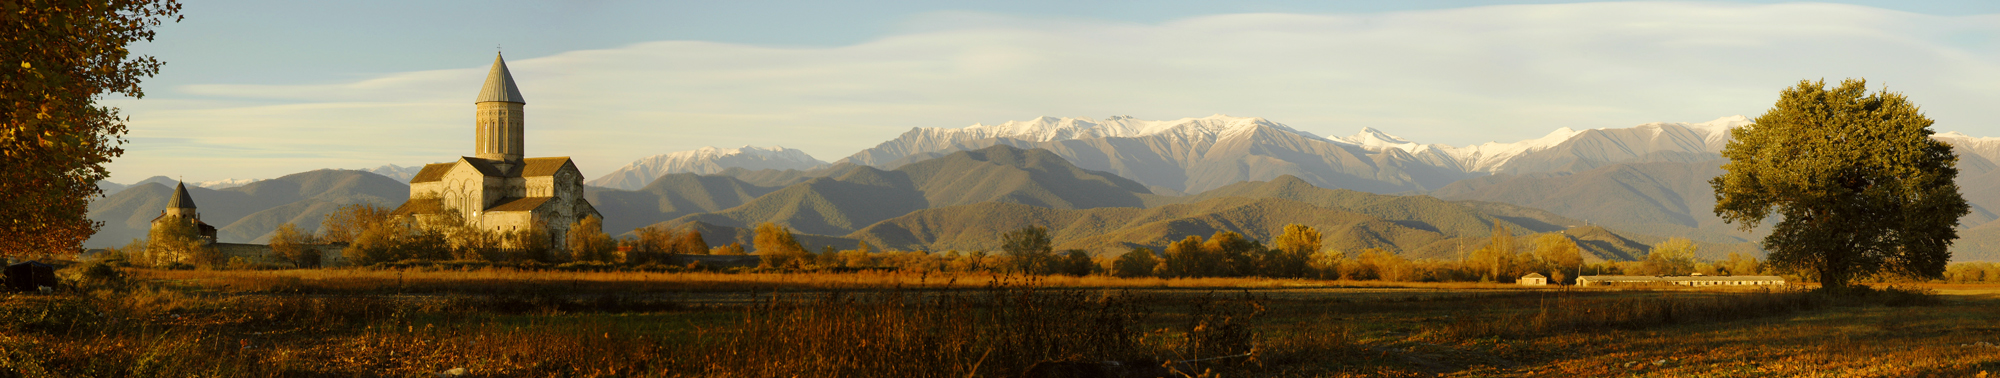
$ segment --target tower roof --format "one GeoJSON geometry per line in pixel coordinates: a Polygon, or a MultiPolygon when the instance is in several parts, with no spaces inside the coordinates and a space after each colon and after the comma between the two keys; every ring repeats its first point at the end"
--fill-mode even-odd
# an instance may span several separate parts
{"type": "Polygon", "coordinates": [[[184,183],[178,183],[173,196],[167,206],[167,208],[180,208],[193,209],[197,207],[185,188],[184,183]]]}
{"type": "Polygon", "coordinates": [[[508,102],[525,104],[525,101],[514,81],[502,57],[496,54],[496,59],[475,102],[508,102]]]}

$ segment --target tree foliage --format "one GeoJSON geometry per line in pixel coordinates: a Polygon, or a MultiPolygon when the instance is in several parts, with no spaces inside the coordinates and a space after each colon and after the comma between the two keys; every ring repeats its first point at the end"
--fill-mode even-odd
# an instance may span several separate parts
{"type": "Polygon", "coordinates": [[[180,5],[171,0],[101,1],[51,0],[25,0],[0,3],[0,194],[0,236],[0,255],[27,255],[74,251],[102,225],[87,218],[89,200],[103,193],[95,184],[110,175],[103,165],[121,154],[127,128],[117,109],[96,102],[113,92],[141,99],[140,79],[157,74],[162,63],[149,56],[133,56],[127,45],[154,38],[153,28],[170,19],[177,22],[180,5]]]}
{"type": "Polygon", "coordinates": [[[789,229],[770,222],[764,222],[757,226],[753,242],[753,246],[761,257],[762,265],[769,268],[799,268],[806,264],[811,263],[809,253],[797,242],[789,229]]]}
{"type": "Polygon", "coordinates": [[[1536,264],[1541,265],[1534,270],[1549,272],[1550,281],[1558,283],[1565,282],[1572,274],[1576,274],[1583,264],[1580,249],[1573,240],[1563,234],[1550,233],[1539,236],[1534,239],[1535,248],[1534,253],[1536,264]]]}
{"type": "Polygon", "coordinates": [[[155,266],[170,266],[174,264],[189,264],[197,266],[211,267],[221,263],[219,256],[201,233],[197,222],[191,218],[174,218],[159,223],[150,230],[145,248],[146,261],[155,266]]]}
{"type": "Polygon", "coordinates": [[[1322,235],[1314,228],[1298,224],[1287,224],[1280,235],[1273,240],[1274,248],[1267,253],[1261,271],[1268,276],[1293,278],[1310,276],[1310,261],[1315,253],[1322,249],[1322,235]]]}
{"type": "Polygon", "coordinates": [[[294,225],[288,222],[280,225],[274,232],[269,244],[272,251],[278,258],[287,262],[298,268],[309,268],[321,266],[320,251],[312,246],[315,242],[313,235],[300,230],[294,225]]]}
{"type": "Polygon", "coordinates": [[[1675,237],[1654,245],[1643,262],[1644,274],[1657,275],[1685,275],[1695,272],[1697,262],[1694,254],[1698,248],[1691,240],[1675,237]]]}
{"type": "Polygon", "coordinates": [[[327,215],[321,223],[319,239],[324,242],[333,243],[353,243],[365,230],[388,222],[391,216],[392,209],[368,203],[358,203],[341,206],[327,215]]]}
{"type": "Polygon", "coordinates": [[[1776,104],[1752,124],[1734,131],[1734,138],[1723,151],[1726,173],[1709,181],[1716,194],[1715,214],[1748,230],[1775,216],[1778,222],[1763,242],[1771,265],[1782,269],[1816,273],[1824,286],[1838,289],[1855,279],[1879,273],[1921,277],[1939,277],[1950,258],[1949,246],[1957,237],[1958,219],[1970,212],[1955,183],[1957,158],[1950,145],[1930,138],[1932,121],[1902,94],[1885,91],[1867,93],[1865,80],[1849,79],[1830,89],[1821,81],[1805,81],[1782,91],[1776,104]]]}
{"type": "Polygon", "coordinates": [[[1016,272],[1027,274],[1048,274],[1054,271],[1058,262],[1054,254],[1053,243],[1047,229],[1039,226],[1029,226],[1002,234],[1002,250],[1010,257],[1016,272]]]}
{"type": "Polygon", "coordinates": [[[571,261],[582,261],[610,262],[614,260],[613,255],[616,250],[617,244],[614,239],[602,231],[602,220],[594,215],[587,215],[571,225],[566,241],[571,261]]]}
{"type": "Polygon", "coordinates": [[[1143,247],[1136,247],[1114,259],[1112,267],[1112,274],[1118,277],[1141,277],[1151,275],[1153,267],[1158,264],[1158,260],[1151,249],[1143,247]]]}

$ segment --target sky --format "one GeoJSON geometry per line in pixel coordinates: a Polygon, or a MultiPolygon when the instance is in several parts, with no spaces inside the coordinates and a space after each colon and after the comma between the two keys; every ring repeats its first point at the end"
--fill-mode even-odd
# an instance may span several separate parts
{"type": "Polygon", "coordinates": [[[1767,111],[1779,92],[1804,80],[1866,78],[1872,88],[1900,92],[1922,106],[1937,130],[2000,137],[2000,26],[2000,1],[1712,2],[1412,1],[1019,1],[995,2],[895,1],[367,1],[301,2],[189,0],[181,22],[160,26],[156,40],[132,48],[167,62],[160,74],[144,82],[146,97],[104,99],[130,117],[125,154],[108,165],[115,183],[166,175],[193,181],[271,178],[315,169],[421,165],[473,154],[473,103],[496,52],[503,52],[525,99],[527,156],[571,156],[589,179],[648,156],[703,147],[785,146],[831,162],[919,127],[959,127],[1049,116],[1165,120],[1221,114],[1264,118],[1320,135],[1345,136],[1370,127],[1417,142],[1458,145],[1533,139],[1558,128],[1626,127],[1653,122],[1697,122],[1767,111]]]}

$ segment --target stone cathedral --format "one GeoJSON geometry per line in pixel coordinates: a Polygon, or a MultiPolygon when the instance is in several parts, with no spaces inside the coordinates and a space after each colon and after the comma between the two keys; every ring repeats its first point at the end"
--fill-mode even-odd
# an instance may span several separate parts
{"type": "Polygon", "coordinates": [[[584,197],[583,177],[569,157],[524,158],[524,100],[501,56],[497,56],[476,100],[475,155],[461,158],[454,162],[425,165],[411,180],[411,200],[396,210],[395,214],[410,214],[414,206],[424,201],[434,201],[447,211],[456,211],[472,226],[495,231],[525,231],[532,227],[546,227],[554,247],[562,247],[569,227],[584,216],[603,217],[584,197]]]}

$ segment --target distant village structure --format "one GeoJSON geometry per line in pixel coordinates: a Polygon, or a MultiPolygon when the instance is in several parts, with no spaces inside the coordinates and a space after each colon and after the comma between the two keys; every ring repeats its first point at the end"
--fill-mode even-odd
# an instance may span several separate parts
{"type": "Polygon", "coordinates": [[[1548,286],[1547,277],[1539,273],[1530,273],[1517,280],[1518,284],[1526,286],[1548,286]]]}
{"type": "Polygon", "coordinates": [[[433,204],[447,211],[457,211],[469,226],[499,232],[521,232],[544,226],[554,247],[563,245],[569,226],[586,216],[603,217],[584,197],[583,176],[569,157],[524,158],[524,100],[502,57],[497,55],[476,101],[475,155],[461,158],[454,162],[425,165],[410,181],[411,199],[394,212],[400,215],[407,215],[433,204]]]}
{"type": "Polygon", "coordinates": [[[1781,286],[1786,284],[1782,277],[1774,276],[1706,276],[1697,274],[1689,276],[1582,276],[1577,279],[1577,284],[1581,286],[1630,286],[1653,285],[1671,285],[1705,287],[1710,286],[1781,286]]]}

